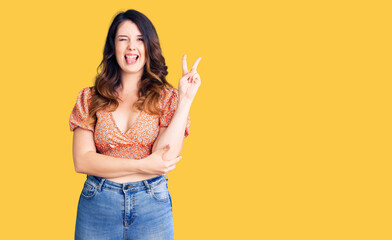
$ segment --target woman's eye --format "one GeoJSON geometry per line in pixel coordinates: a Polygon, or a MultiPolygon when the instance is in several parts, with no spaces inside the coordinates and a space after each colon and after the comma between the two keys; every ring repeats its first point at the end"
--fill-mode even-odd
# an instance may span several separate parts
{"type": "MultiPolygon", "coordinates": [[[[145,40],[143,38],[139,38],[136,40],[143,41],[145,40]]],[[[125,40],[126,41],[128,39],[119,39],[119,41],[121,41],[125,40]]]]}

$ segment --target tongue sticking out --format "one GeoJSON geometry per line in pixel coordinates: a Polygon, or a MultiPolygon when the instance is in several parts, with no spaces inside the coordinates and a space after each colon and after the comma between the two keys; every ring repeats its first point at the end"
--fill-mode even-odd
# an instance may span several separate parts
{"type": "Polygon", "coordinates": [[[138,57],[137,56],[133,57],[135,56],[129,57],[131,56],[126,56],[125,59],[127,63],[128,64],[132,64],[136,63],[138,57]]]}

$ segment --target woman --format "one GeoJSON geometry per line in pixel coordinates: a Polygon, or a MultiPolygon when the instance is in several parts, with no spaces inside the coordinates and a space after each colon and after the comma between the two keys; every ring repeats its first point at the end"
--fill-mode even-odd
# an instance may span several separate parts
{"type": "Polygon", "coordinates": [[[179,160],[184,138],[189,134],[190,121],[189,110],[200,84],[200,77],[196,69],[201,58],[197,59],[190,72],[187,68],[186,55],[183,56],[183,75],[179,81],[178,90],[166,81],[167,69],[155,28],[146,16],[134,9],[117,14],[110,26],[105,45],[101,71],[97,76],[94,86],[84,88],[80,91],[70,117],[70,130],[74,131],[73,142],[73,158],[76,172],[88,174],[79,199],[74,239],[174,239],[174,233],[172,211],[172,201],[167,184],[168,178],[166,174],[174,169],[179,160]]]}

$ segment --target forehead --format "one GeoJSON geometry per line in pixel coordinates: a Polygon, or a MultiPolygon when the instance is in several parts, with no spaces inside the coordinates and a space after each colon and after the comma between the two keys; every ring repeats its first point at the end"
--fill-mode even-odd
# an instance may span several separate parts
{"type": "Polygon", "coordinates": [[[117,31],[116,36],[121,35],[141,35],[141,33],[139,29],[135,23],[129,20],[126,20],[119,24],[117,31]]]}

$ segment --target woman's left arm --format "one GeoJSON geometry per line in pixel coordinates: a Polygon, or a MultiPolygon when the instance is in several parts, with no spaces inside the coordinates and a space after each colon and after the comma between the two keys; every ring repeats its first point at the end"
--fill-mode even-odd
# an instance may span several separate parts
{"type": "Polygon", "coordinates": [[[179,156],[182,150],[183,141],[185,137],[184,136],[187,120],[191,104],[192,103],[186,100],[182,100],[179,98],[178,104],[176,110],[170,123],[167,127],[160,127],[159,134],[153,146],[152,151],[153,153],[157,149],[161,148],[168,144],[170,145],[170,150],[163,154],[163,159],[172,159],[169,157],[175,156],[179,156]]]}
{"type": "Polygon", "coordinates": [[[171,159],[180,155],[182,148],[184,138],[184,134],[191,105],[198,89],[201,83],[200,77],[196,70],[197,70],[197,66],[201,59],[200,57],[196,60],[190,72],[187,70],[186,55],[183,55],[183,75],[179,82],[178,89],[178,99],[177,106],[172,119],[170,123],[167,127],[160,127],[159,135],[153,145],[152,152],[163,147],[168,144],[170,145],[170,150],[163,155],[163,159],[171,159]]]}

